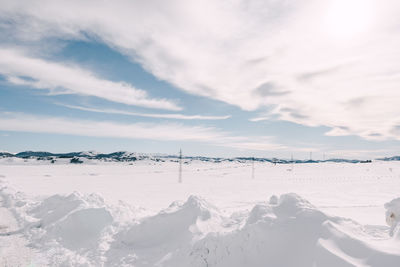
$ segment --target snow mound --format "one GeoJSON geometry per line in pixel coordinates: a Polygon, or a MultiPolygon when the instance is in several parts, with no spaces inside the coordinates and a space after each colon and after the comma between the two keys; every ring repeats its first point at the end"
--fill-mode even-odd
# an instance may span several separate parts
{"type": "MultiPolygon", "coordinates": [[[[351,220],[327,215],[301,197],[293,193],[271,197],[267,202],[258,204],[239,219],[233,215],[227,217],[215,207],[199,196],[191,196],[184,202],[174,202],[167,208],[152,216],[139,218],[130,205],[109,206],[99,195],[83,195],[76,192],[69,195],[56,195],[40,200],[33,200],[4,186],[0,191],[3,205],[12,210],[22,225],[21,230],[10,234],[20,234],[26,238],[34,248],[39,250],[48,261],[49,266],[140,266],[207,266],[232,267],[247,266],[306,267],[315,266],[326,267],[357,266],[396,267],[400,266],[399,231],[393,228],[394,238],[387,235],[389,228],[376,227],[371,231],[351,220]]],[[[399,198],[385,204],[388,214],[395,214],[395,219],[399,218],[399,198]]],[[[395,220],[389,220],[391,227],[399,223],[395,220]]]]}
{"type": "Polygon", "coordinates": [[[78,193],[74,193],[68,196],[54,195],[44,200],[37,205],[27,209],[26,213],[36,220],[35,228],[40,229],[39,233],[37,233],[36,239],[40,236],[41,241],[48,240],[55,240],[64,247],[76,251],[85,248],[95,247],[99,240],[101,231],[107,226],[111,224],[113,219],[110,212],[103,207],[99,207],[103,201],[98,197],[94,195],[85,198],[78,193]]]}
{"type": "Polygon", "coordinates": [[[114,223],[113,210],[106,205],[101,197],[95,194],[87,195],[82,195],[76,192],[66,196],[62,195],[56,195],[40,200],[28,200],[25,195],[16,192],[10,188],[4,187],[0,192],[0,196],[6,205],[16,216],[21,227],[19,230],[7,234],[18,234],[22,233],[30,242],[32,247],[42,252],[48,262],[49,266],[91,266],[96,262],[101,262],[101,251],[110,233],[112,224],[114,223]]]}
{"type": "Polygon", "coordinates": [[[390,227],[390,234],[396,236],[399,240],[400,238],[400,230],[399,232],[400,226],[400,198],[396,198],[389,202],[384,205],[386,209],[386,221],[387,223],[390,227]]]}
{"type": "Polygon", "coordinates": [[[68,214],[84,204],[84,202],[76,192],[72,194],[67,196],[55,195],[45,199],[37,205],[27,210],[27,214],[28,214],[40,221],[41,226],[47,226],[59,220],[68,215],[68,214]]]}
{"type": "Polygon", "coordinates": [[[212,233],[195,243],[187,249],[181,251],[176,255],[163,262],[163,266],[271,266],[295,266],[299,267],[320,266],[399,266],[400,260],[400,251],[395,252],[386,250],[374,245],[379,242],[361,229],[359,225],[349,220],[328,216],[317,209],[307,201],[294,194],[285,194],[280,197],[276,205],[264,204],[256,205],[249,214],[246,224],[240,229],[224,235],[212,233]]]}
{"type": "Polygon", "coordinates": [[[84,248],[96,247],[100,239],[102,230],[107,226],[111,224],[113,219],[110,213],[104,208],[88,208],[73,212],[64,219],[56,224],[48,230],[48,235],[59,241],[60,244],[69,249],[74,250],[78,250],[84,248]]]}
{"type": "Polygon", "coordinates": [[[115,240],[111,246],[111,250],[107,253],[109,258],[109,263],[118,266],[125,264],[132,264],[140,266],[153,266],[167,254],[179,250],[183,249],[210,232],[219,230],[222,219],[217,209],[200,197],[190,196],[187,201],[183,204],[176,202],[172,203],[169,208],[162,211],[157,215],[145,218],[138,223],[130,226],[115,235],[115,240]],[[134,251],[135,257],[131,256],[134,251]]]}
{"type": "Polygon", "coordinates": [[[161,245],[166,243],[178,245],[184,240],[191,239],[193,234],[201,233],[202,223],[211,219],[213,213],[207,208],[208,206],[205,200],[192,196],[182,205],[174,205],[154,216],[146,218],[139,223],[130,227],[124,232],[119,234],[117,240],[118,241],[133,247],[140,248],[144,248],[153,247],[157,245],[161,245]]]}

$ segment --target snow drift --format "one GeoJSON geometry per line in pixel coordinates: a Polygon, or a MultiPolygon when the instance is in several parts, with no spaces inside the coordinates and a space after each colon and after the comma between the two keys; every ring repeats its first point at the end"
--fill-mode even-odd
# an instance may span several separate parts
{"type": "Polygon", "coordinates": [[[386,212],[386,221],[387,223],[390,227],[390,234],[391,236],[395,236],[399,241],[400,239],[400,198],[397,198],[385,204],[386,212]]]}
{"type": "Polygon", "coordinates": [[[399,198],[386,204],[393,238],[389,234],[389,227],[368,227],[360,225],[351,220],[327,215],[296,194],[285,194],[278,197],[274,196],[267,202],[256,205],[248,212],[225,216],[215,207],[200,197],[192,196],[184,203],[174,202],[166,209],[153,216],[142,217],[137,209],[125,204],[114,206],[107,205],[100,196],[75,193],[66,196],[56,195],[40,200],[31,199],[4,186],[0,192],[3,203],[17,218],[21,226],[20,230],[1,234],[6,235],[18,234],[25,237],[35,249],[45,257],[49,266],[228,266],[232,267],[239,266],[309,267],[314,266],[332,267],[345,266],[400,266],[400,240],[395,231],[399,216],[399,198]]]}

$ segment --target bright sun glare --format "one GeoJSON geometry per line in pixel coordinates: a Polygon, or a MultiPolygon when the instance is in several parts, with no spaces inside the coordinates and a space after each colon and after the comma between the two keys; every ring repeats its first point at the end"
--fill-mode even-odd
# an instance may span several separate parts
{"type": "Polygon", "coordinates": [[[327,7],[324,17],[324,30],[332,37],[336,39],[351,39],[367,32],[371,28],[374,18],[374,7],[375,9],[374,0],[332,0],[327,7]]]}

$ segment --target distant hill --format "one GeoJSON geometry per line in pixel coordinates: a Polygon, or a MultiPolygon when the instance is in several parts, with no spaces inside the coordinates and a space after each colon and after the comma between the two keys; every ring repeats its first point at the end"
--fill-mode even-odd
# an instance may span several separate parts
{"type": "MultiPolygon", "coordinates": [[[[148,154],[124,151],[120,151],[109,153],[103,153],[92,151],[87,151],[63,153],[54,153],[43,151],[24,151],[16,154],[8,153],[10,152],[0,152],[0,158],[10,157],[14,157],[26,159],[51,160],[54,161],[58,158],[61,159],[75,159],[79,158],[84,159],[106,161],[113,161],[117,162],[122,161],[132,161],[148,159],[156,161],[174,161],[178,160],[178,155],[148,154]]],[[[261,158],[245,157],[225,158],[215,157],[193,156],[185,156],[182,158],[186,161],[191,161],[195,160],[207,162],[215,162],[215,163],[227,161],[247,162],[251,161],[262,162],[269,162],[275,164],[290,164],[313,163],[327,162],[346,163],[370,163],[372,160],[342,159],[314,160],[303,160],[293,159],[293,160],[274,158],[261,158]]],[[[389,161],[396,160],[400,160],[400,156],[394,156],[394,157],[378,159],[379,160],[389,161]]]]}
{"type": "MultiPolygon", "coordinates": [[[[107,154],[90,151],[77,152],[61,153],[53,153],[42,151],[23,151],[25,152],[20,152],[16,154],[6,153],[0,153],[0,157],[14,157],[26,159],[32,158],[43,159],[53,159],[60,158],[69,159],[78,158],[97,159],[102,160],[108,159],[116,161],[134,161],[138,159],[138,154],[124,151],[115,152],[107,154]]],[[[140,158],[149,158],[146,156],[140,155],[140,158]]]]}
{"type": "Polygon", "coordinates": [[[25,152],[20,152],[15,155],[16,157],[23,158],[40,157],[48,157],[55,156],[55,155],[49,152],[39,151],[23,151],[25,152]]]}
{"type": "Polygon", "coordinates": [[[387,161],[400,161],[400,156],[393,156],[391,157],[380,158],[376,160],[387,161]]]}
{"type": "Polygon", "coordinates": [[[0,158],[3,157],[14,157],[15,155],[11,153],[7,152],[0,152],[0,158]]]}

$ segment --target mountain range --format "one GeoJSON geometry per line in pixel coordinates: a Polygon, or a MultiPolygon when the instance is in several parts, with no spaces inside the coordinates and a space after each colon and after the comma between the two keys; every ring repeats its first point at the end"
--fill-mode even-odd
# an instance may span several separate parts
{"type": "MultiPolygon", "coordinates": [[[[122,161],[132,161],[148,159],[156,161],[175,161],[179,159],[179,155],[155,154],[149,154],[123,151],[119,151],[110,153],[103,153],[92,151],[71,152],[65,153],[54,153],[43,151],[25,151],[17,153],[3,152],[0,151],[0,158],[4,158],[13,157],[25,159],[50,160],[54,161],[58,159],[71,159],[71,163],[81,163],[80,159],[98,160],[107,161],[113,161],[117,162],[122,161]]],[[[190,160],[196,160],[208,162],[216,162],[231,161],[246,162],[251,161],[264,162],[268,162],[276,164],[291,164],[308,163],[331,162],[362,163],[369,163],[373,161],[369,160],[347,159],[334,158],[336,159],[318,160],[313,160],[309,159],[305,160],[294,159],[264,158],[243,157],[227,158],[196,156],[183,156],[182,158],[187,161],[190,160]]],[[[388,157],[376,159],[382,161],[400,161],[400,156],[395,156],[391,157],[388,157]]]]}

